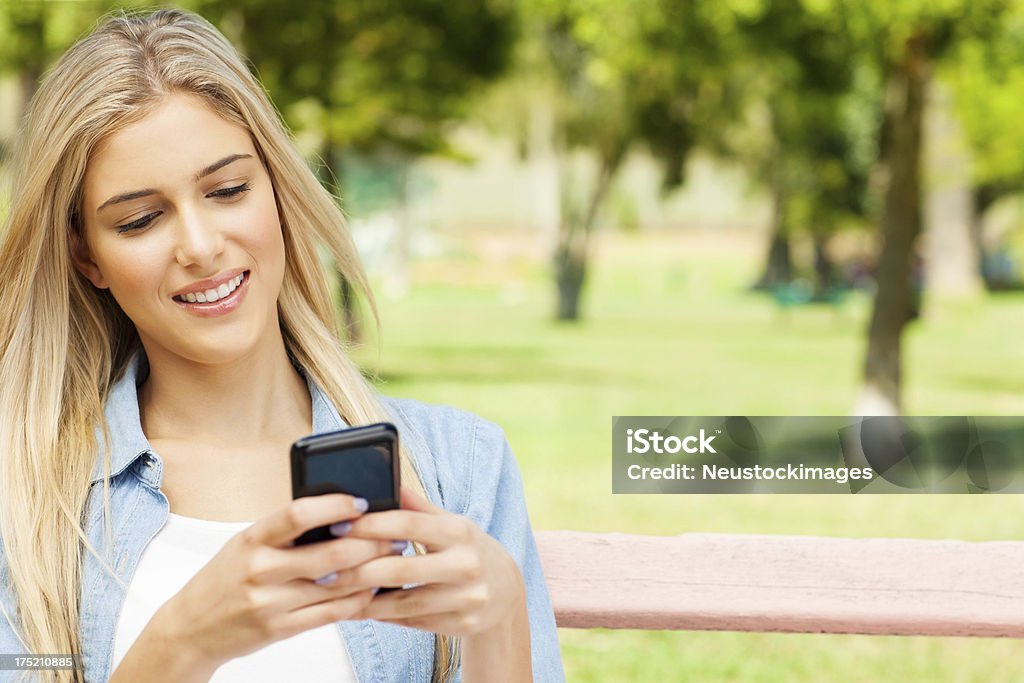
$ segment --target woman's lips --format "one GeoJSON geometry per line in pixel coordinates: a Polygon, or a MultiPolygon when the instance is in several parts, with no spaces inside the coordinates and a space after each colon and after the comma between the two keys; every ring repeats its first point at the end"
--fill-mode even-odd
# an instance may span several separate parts
{"type": "Polygon", "coordinates": [[[219,317],[237,309],[244,299],[248,289],[250,279],[250,271],[245,271],[242,281],[236,288],[225,297],[211,303],[193,303],[172,299],[176,304],[197,317],[219,317]]]}

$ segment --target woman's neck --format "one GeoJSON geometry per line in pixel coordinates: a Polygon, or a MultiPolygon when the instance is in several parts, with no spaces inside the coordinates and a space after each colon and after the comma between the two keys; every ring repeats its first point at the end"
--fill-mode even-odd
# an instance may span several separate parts
{"type": "Polygon", "coordinates": [[[293,366],[281,341],[277,345],[263,344],[251,354],[220,365],[201,364],[162,350],[147,354],[150,366],[149,377],[139,389],[139,405],[143,431],[150,440],[160,439],[189,440],[204,444],[234,447],[262,443],[281,434],[294,434],[299,424],[305,433],[312,431],[311,401],[306,381],[293,366]]]}

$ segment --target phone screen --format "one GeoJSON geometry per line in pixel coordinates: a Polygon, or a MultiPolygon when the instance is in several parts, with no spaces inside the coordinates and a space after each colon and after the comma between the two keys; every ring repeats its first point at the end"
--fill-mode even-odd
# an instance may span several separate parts
{"type": "Polygon", "coordinates": [[[372,502],[395,499],[392,469],[392,451],[386,444],[350,447],[335,451],[328,451],[309,455],[305,460],[305,489],[310,492],[339,492],[362,497],[372,502]]]}

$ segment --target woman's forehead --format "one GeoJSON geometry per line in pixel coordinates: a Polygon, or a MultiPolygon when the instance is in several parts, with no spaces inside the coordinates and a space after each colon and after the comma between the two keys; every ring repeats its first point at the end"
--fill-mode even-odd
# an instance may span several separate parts
{"type": "Polygon", "coordinates": [[[193,95],[174,92],[162,100],[159,105],[143,117],[109,136],[94,152],[87,165],[85,181],[85,198],[87,206],[94,206],[103,201],[103,193],[127,192],[157,182],[169,184],[191,183],[198,171],[231,154],[256,155],[250,135],[245,128],[223,118],[201,99],[193,95]]]}

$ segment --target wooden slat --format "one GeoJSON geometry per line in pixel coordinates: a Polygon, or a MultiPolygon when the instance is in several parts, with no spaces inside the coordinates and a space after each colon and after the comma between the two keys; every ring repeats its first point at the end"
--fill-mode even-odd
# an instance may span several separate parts
{"type": "Polygon", "coordinates": [[[673,629],[962,636],[995,636],[1024,637],[1024,542],[976,542],[899,539],[849,539],[812,537],[703,534],[662,537],[549,531],[536,536],[559,627],[577,628],[673,629]]]}

